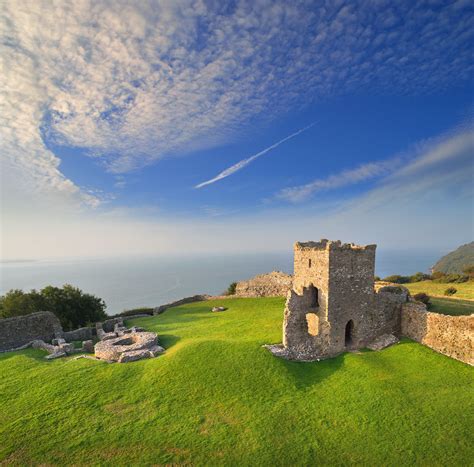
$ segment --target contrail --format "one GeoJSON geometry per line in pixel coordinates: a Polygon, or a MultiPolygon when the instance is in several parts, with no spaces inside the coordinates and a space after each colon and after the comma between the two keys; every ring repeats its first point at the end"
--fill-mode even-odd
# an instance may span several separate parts
{"type": "Polygon", "coordinates": [[[315,121],[309,125],[284,138],[276,143],[257,153],[247,158],[240,161],[228,168],[223,171],[213,178],[207,181],[205,181],[195,186],[195,188],[201,188],[207,185],[209,185],[227,177],[240,170],[249,164],[256,159],[270,151],[274,149],[286,141],[300,134],[315,125],[317,122],[315,121]]]}

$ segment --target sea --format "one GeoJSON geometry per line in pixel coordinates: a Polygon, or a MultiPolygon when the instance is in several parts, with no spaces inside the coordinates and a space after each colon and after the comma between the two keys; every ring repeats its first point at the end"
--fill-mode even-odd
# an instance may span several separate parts
{"type": "MultiPolygon", "coordinates": [[[[292,253],[266,253],[256,254],[220,255],[163,256],[71,259],[54,259],[10,261],[0,263],[0,291],[2,295],[13,288],[26,290],[39,289],[48,285],[59,286],[70,284],[104,299],[109,316],[135,307],[155,307],[183,297],[202,293],[219,294],[225,291],[231,282],[247,279],[257,274],[278,270],[293,273],[292,253]]],[[[381,248],[377,249],[376,275],[383,277],[393,274],[409,275],[419,271],[428,273],[431,266],[446,252],[438,250],[385,250],[381,248]]]]}

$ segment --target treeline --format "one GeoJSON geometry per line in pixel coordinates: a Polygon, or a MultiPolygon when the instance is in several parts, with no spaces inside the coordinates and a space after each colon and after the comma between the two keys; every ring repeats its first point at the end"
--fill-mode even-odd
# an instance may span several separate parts
{"type": "Polygon", "coordinates": [[[18,289],[11,290],[4,295],[0,297],[0,318],[6,318],[24,315],[40,311],[50,311],[56,315],[60,321],[63,329],[67,331],[90,325],[96,322],[107,319],[105,302],[100,298],[84,292],[80,289],[67,284],[60,288],[58,287],[48,286],[38,291],[34,289],[29,292],[25,292],[18,289]]]}
{"type": "Polygon", "coordinates": [[[429,274],[418,272],[411,276],[395,275],[391,275],[382,279],[376,275],[375,280],[381,280],[394,283],[402,284],[407,283],[411,283],[429,280],[439,283],[463,283],[468,281],[474,279],[474,265],[470,265],[465,267],[462,274],[448,274],[438,271],[434,272],[433,274],[429,274]]]}

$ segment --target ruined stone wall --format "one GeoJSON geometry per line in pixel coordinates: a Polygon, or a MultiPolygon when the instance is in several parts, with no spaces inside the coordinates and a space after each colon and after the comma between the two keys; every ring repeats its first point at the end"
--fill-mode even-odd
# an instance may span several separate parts
{"type": "MultiPolygon", "coordinates": [[[[172,302],[162,305],[153,309],[153,314],[156,315],[163,313],[166,309],[178,306],[189,303],[208,300],[210,296],[205,294],[203,295],[197,295],[188,297],[172,302]]],[[[128,319],[126,316],[124,319],[128,319]]]]}
{"type": "Polygon", "coordinates": [[[79,341],[91,340],[96,335],[95,328],[89,327],[83,327],[72,331],[64,332],[64,338],[66,342],[79,341]]]}
{"type": "Polygon", "coordinates": [[[301,292],[303,287],[306,287],[312,284],[319,289],[319,304],[321,307],[321,302],[326,303],[329,278],[329,257],[327,248],[328,240],[321,240],[321,242],[296,242],[294,246],[294,271],[293,286],[294,290],[301,292]]]}
{"type": "Polygon", "coordinates": [[[281,296],[285,297],[292,286],[292,276],[279,271],[274,271],[269,273],[258,275],[248,280],[237,282],[235,295],[241,297],[272,297],[281,296]]]}
{"type": "Polygon", "coordinates": [[[27,315],[3,319],[0,319],[0,351],[12,349],[22,346],[34,340],[40,339],[46,341],[50,341],[56,337],[62,337],[63,331],[60,323],[57,317],[52,313],[48,311],[42,311],[27,315]]]}
{"type": "Polygon", "coordinates": [[[293,354],[293,358],[304,359],[304,355],[317,354],[323,354],[327,346],[329,327],[327,319],[327,310],[329,271],[329,259],[327,247],[328,240],[321,240],[321,242],[296,242],[294,246],[294,267],[293,288],[288,294],[284,313],[283,332],[283,345],[293,354]]]}
{"type": "Polygon", "coordinates": [[[426,311],[425,305],[418,302],[411,302],[402,305],[401,324],[401,333],[409,338],[429,347],[438,352],[474,366],[474,315],[466,316],[451,316],[434,313],[426,311]]]}

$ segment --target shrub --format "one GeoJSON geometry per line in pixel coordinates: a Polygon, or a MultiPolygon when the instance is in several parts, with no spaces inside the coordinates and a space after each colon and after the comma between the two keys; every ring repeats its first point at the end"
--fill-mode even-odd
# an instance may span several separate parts
{"type": "Polygon", "coordinates": [[[51,311],[57,316],[65,330],[70,330],[103,320],[107,318],[105,311],[106,306],[103,300],[93,295],[85,293],[79,289],[70,285],[64,285],[62,288],[50,286],[45,287],[39,292],[32,290],[28,293],[21,290],[11,290],[0,298],[0,317],[4,318],[28,314],[39,311],[51,311]]]}
{"type": "Polygon", "coordinates": [[[446,276],[446,274],[440,271],[436,271],[432,273],[432,280],[440,281],[442,279],[446,276]]]}
{"type": "Polygon", "coordinates": [[[379,276],[375,276],[374,279],[374,281],[381,281],[381,278],[379,276]]]}
{"type": "Polygon", "coordinates": [[[228,287],[227,292],[226,290],[226,295],[235,295],[236,291],[237,282],[232,282],[228,287]]]}
{"type": "Polygon", "coordinates": [[[424,303],[427,307],[427,308],[431,305],[430,301],[430,297],[425,293],[424,292],[420,292],[420,293],[415,294],[413,298],[417,301],[424,303]]]}
{"type": "Polygon", "coordinates": [[[457,291],[458,290],[454,287],[450,287],[445,290],[444,295],[450,296],[455,294],[457,291]]]}
{"type": "Polygon", "coordinates": [[[445,273],[439,274],[436,273],[431,277],[435,278],[435,282],[440,283],[460,283],[467,282],[469,279],[469,275],[463,274],[443,274],[445,273]]]}
{"type": "Polygon", "coordinates": [[[421,272],[417,272],[409,278],[411,283],[423,281],[432,279],[430,278],[432,277],[428,274],[426,274],[421,272]]]}
{"type": "Polygon", "coordinates": [[[407,276],[396,275],[392,275],[384,278],[383,280],[388,282],[397,283],[401,284],[410,282],[410,278],[407,276]]]}

